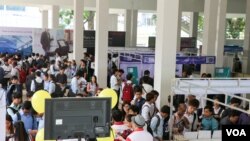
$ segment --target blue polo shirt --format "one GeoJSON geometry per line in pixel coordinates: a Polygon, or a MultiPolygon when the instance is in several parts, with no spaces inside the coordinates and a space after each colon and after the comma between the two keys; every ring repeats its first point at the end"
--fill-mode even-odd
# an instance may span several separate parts
{"type": "MultiPolygon", "coordinates": [[[[25,128],[26,132],[28,133],[29,130],[37,130],[38,127],[37,122],[35,117],[32,117],[31,113],[28,114],[24,114],[23,110],[21,109],[19,112],[21,117],[21,121],[23,121],[25,128]]],[[[13,121],[14,123],[18,121],[18,117],[16,113],[13,117],[13,121]]]]}
{"type": "Polygon", "coordinates": [[[203,117],[201,123],[202,130],[212,130],[210,131],[218,130],[218,123],[216,119],[212,116],[208,118],[203,117]]]}

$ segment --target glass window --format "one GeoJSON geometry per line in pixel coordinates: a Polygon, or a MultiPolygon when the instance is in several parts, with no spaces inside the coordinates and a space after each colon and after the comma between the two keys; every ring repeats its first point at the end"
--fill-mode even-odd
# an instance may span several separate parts
{"type": "Polygon", "coordinates": [[[0,10],[4,10],[4,6],[2,5],[0,5],[0,10]]]}
{"type": "Polygon", "coordinates": [[[25,7],[23,6],[6,6],[6,10],[13,11],[25,11],[25,7]]]}

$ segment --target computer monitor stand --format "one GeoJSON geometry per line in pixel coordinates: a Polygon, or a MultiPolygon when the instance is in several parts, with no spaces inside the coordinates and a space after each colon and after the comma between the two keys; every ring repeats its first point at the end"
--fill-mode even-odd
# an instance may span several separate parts
{"type": "Polygon", "coordinates": [[[74,137],[78,139],[78,141],[82,141],[82,138],[86,139],[84,140],[87,141],[97,141],[96,138],[89,138],[89,135],[86,135],[82,132],[75,132],[74,135],[74,137]]]}

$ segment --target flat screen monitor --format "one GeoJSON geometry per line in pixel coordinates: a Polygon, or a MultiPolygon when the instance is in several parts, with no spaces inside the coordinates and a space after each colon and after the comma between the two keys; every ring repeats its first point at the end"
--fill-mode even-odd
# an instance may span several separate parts
{"type": "Polygon", "coordinates": [[[107,137],[110,135],[111,115],[111,98],[55,98],[53,99],[46,99],[45,104],[45,140],[71,139],[76,138],[87,138],[92,139],[98,137],[107,137]]]}

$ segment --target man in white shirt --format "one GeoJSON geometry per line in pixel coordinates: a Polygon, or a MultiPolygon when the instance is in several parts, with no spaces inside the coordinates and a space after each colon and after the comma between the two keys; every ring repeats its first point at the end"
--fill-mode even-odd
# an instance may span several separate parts
{"type": "Polygon", "coordinates": [[[2,85],[3,85],[4,88],[8,88],[7,87],[8,82],[12,76],[11,75],[12,66],[10,65],[9,64],[7,57],[6,59],[5,57],[4,64],[2,67],[5,73],[4,77],[4,81],[2,85]]]}
{"type": "Polygon", "coordinates": [[[199,106],[199,101],[197,99],[193,99],[189,101],[188,104],[187,110],[185,114],[183,115],[188,119],[189,123],[189,128],[184,128],[184,131],[188,132],[197,131],[198,123],[198,117],[197,113],[195,113],[197,109],[199,106]]]}
{"type": "Polygon", "coordinates": [[[132,117],[132,127],[134,131],[126,138],[126,141],[153,141],[153,138],[151,134],[143,129],[144,125],[145,125],[145,121],[143,117],[141,115],[137,115],[137,116],[132,117]]]}
{"type": "Polygon", "coordinates": [[[124,124],[123,119],[123,113],[119,110],[114,110],[112,113],[112,118],[114,122],[112,126],[111,127],[115,133],[115,138],[117,135],[118,134],[122,134],[125,130],[129,129],[127,125],[124,124]]]}
{"type": "MultiPolygon", "coordinates": [[[[119,101],[120,98],[120,92],[119,91],[121,82],[119,80],[118,82],[117,76],[118,78],[119,70],[118,69],[114,69],[113,72],[113,74],[110,79],[110,85],[111,89],[115,90],[119,101]]],[[[116,105],[115,108],[116,110],[118,107],[119,102],[118,101],[116,105]]]]}
{"type": "Polygon", "coordinates": [[[147,124],[149,124],[152,117],[153,117],[154,111],[153,103],[154,101],[154,94],[150,92],[150,94],[149,92],[146,96],[146,101],[142,107],[141,116],[142,114],[142,116],[145,120],[147,124]]]}
{"type": "Polygon", "coordinates": [[[17,63],[16,61],[13,61],[12,64],[11,76],[17,76],[18,78],[18,80],[20,80],[19,77],[19,73],[17,63]]]}
{"type": "Polygon", "coordinates": [[[70,91],[68,96],[71,97],[75,97],[76,95],[77,94],[78,94],[80,88],[79,87],[78,81],[81,75],[78,71],[75,76],[72,78],[71,82],[71,86],[70,91]]]}
{"type": "Polygon", "coordinates": [[[119,72],[118,69],[115,69],[113,72],[113,74],[110,79],[110,85],[111,89],[112,89],[118,92],[119,90],[120,84],[118,82],[117,77],[119,72]]]}

